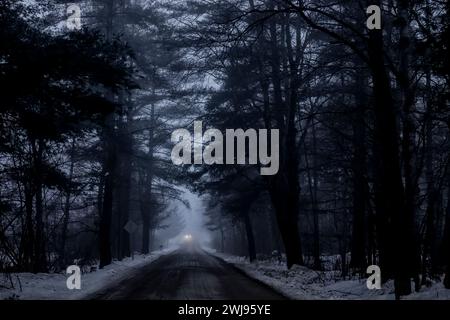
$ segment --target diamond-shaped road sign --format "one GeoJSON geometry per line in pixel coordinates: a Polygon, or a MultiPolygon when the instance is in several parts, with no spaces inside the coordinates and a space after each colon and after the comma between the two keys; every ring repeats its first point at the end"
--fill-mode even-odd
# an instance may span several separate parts
{"type": "Polygon", "coordinates": [[[138,227],[138,225],[134,222],[131,220],[129,220],[124,227],[125,230],[130,234],[134,233],[138,227]]]}

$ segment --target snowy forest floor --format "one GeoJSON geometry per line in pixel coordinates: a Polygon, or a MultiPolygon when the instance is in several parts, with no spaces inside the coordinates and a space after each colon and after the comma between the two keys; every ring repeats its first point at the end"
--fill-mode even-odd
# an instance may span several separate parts
{"type": "MultiPolygon", "coordinates": [[[[319,272],[305,267],[295,266],[289,270],[287,270],[285,263],[276,259],[259,260],[252,263],[245,257],[241,257],[220,253],[213,251],[208,251],[211,253],[240,269],[247,275],[260,281],[268,285],[291,299],[300,300],[316,300],[320,299],[333,300],[390,300],[395,298],[393,281],[389,281],[383,285],[381,290],[368,290],[366,284],[366,279],[360,279],[356,278],[348,280],[342,280],[337,271],[327,271],[319,272]]],[[[401,299],[416,300],[450,300],[450,290],[446,289],[441,281],[432,283],[429,287],[423,287],[420,291],[404,297],[401,299]]]]}
{"type": "Polygon", "coordinates": [[[137,272],[141,267],[154,261],[163,255],[167,254],[173,250],[173,248],[153,252],[147,255],[136,254],[133,259],[127,258],[121,261],[113,261],[113,263],[100,270],[82,274],[81,279],[81,290],[67,290],[66,281],[69,276],[64,273],[42,273],[36,274],[30,273],[4,274],[0,274],[0,300],[10,299],[19,300],[72,300],[83,299],[87,296],[113,283],[121,281],[137,272]]]}

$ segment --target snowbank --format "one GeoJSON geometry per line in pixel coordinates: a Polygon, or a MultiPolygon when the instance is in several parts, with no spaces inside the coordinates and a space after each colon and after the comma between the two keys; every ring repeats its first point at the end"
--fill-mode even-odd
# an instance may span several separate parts
{"type": "Polygon", "coordinates": [[[110,265],[100,270],[90,273],[82,274],[81,279],[81,290],[69,290],[66,286],[67,274],[40,274],[24,273],[10,274],[14,287],[12,289],[10,281],[5,274],[0,274],[0,299],[47,300],[61,300],[82,299],[91,294],[114,282],[118,282],[133,275],[141,267],[154,261],[163,255],[170,253],[174,249],[165,249],[167,250],[156,251],[146,255],[135,254],[134,259],[128,258],[121,261],[115,261],[110,265]]]}
{"type": "MultiPolygon", "coordinates": [[[[368,290],[366,284],[366,279],[340,280],[335,280],[333,271],[318,272],[305,267],[295,266],[289,270],[285,266],[284,262],[280,262],[275,259],[270,259],[251,263],[245,258],[209,251],[209,252],[230,263],[241,270],[249,276],[266,284],[290,298],[298,300],[318,300],[322,299],[333,300],[391,300],[395,299],[393,282],[390,281],[383,285],[382,290],[368,290]]],[[[420,291],[404,297],[401,299],[410,300],[450,300],[450,290],[444,288],[442,281],[433,283],[428,287],[422,287],[420,291]]]]}

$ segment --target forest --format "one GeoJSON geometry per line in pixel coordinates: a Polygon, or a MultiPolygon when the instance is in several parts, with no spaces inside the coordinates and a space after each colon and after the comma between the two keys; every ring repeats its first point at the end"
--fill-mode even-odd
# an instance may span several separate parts
{"type": "MultiPolygon", "coordinates": [[[[417,292],[437,280],[450,290],[450,183],[449,26],[450,2],[443,0],[65,0],[23,1],[1,0],[0,11],[0,273],[58,273],[71,264],[99,264],[99,269],[137,253],[147,254],[166,245],[169,239],[182,235],[188,222],[182,212],[191,210],[186,192],[197,195],[202,203],[202,227],[210,239],[204,245],[224,253],[246,257],[251,263],[274,256],[289,269],[298,264],[319,271],[329,268],[327,257],[335,257],[333,268],[339,280],[365,276],[369,265],[380,266],[383,283],[393,279],[396,298],[417,292]],[[259,174],[264,166],[251,154],[243,156],[233,152],[226,164],[189,162],[174,164],[170,156],[175,144],[171,134],[180,127],[192,132],[197,121],[203,122],[203,130],[279,130],[279,142],[268,149],[278,153],[278,170],[269,175],[259,174]],[[381,28],[367,28],[368,6],[381,7],[381,28]]],[[[208,145],[200,138],[200,154],[208,145]]],[[[262,148],[248,144],[249,153],[262,148]]]]}

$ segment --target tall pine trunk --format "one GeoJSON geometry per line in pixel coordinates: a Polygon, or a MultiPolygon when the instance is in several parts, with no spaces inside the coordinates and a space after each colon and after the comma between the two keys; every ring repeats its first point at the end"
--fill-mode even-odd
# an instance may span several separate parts
{"type": "Polygon", "coordinates": [[[446,215],[444,232],[442,249],[443,249],[444,266],[445,264],[446,266],[445,273],[444,284],[447,289],[450,289],[450,175],[449,173],[448,181],[449,183],[447,189],[447,200],[446,215]]]}
{"type": "Polygon", "coordinates": [[[118,158],[119,162],[117,175],[119,179],[117,184],[118,186],[117,224],[118,229],[117,250],[118,259],[121,260],[125,257],[131,256],[130,239],[130,233],[124,229],[125,225],[128,223],[129,219],[131,187],[132,164],[133,138],[129,132],[129,123],[132,117],[128,116],[128,121],[122,121],[120,129],[118,151],[119,151],[118,158]]]}
{"type": "Polygon", "coordinates": [[[43,170],[43,156],[44,142],[42,139],[32,140],[32,144],[34,163],[34,186],[36,191],[35,198],[35,232],[34,247],[33,272],[37,273],[40,272],[47,272],[46,240],[45,238],[44,221],[43,184],[42,178],[43,170]]]}
{"type": "Polygon", "coordinates": [[[65,196],[64,213],[63,222],[60,239],[59,254],[59,266],[62,270],[66,264],[66,244],[67,240],[68,226],[70,219],[70,214],[71,202],[70,204],[72,193],[72,187],[71,185],[74,173],[75,161],[74,157],[75,149],[75,138],[72,138],[72,144],[70,154],[69,182],[66,192],[65,196]]]}
{"type": "MultiPolygon", "coordinates": [[[[386,279],[392,277],[394,278],[396,298],[411,293],[410,275],[411,247],[409,218],[405,206],[405,195],[400,164],[397,119],[396,110],[394,105],[390,83],[390,78],[386,69],[384,58],[384,47],[382,30],[370,30],[369,35],[369,59],[373,83],[375,126],[375,135],[374,139],[376,158],[376,184],[375,189],[377,200],[377,233],[380,256],[380,267],[383,271],[382,276],[386,279]]],[[[376,0],[374,4],[380,5],[380,1],[376,0]]]]}
{"type": "Polygon", "coordinates": [[[256,251],[255,240],[251,221],[249,209],[251,207],[245,204],[244,203],[241,214],[243,217],[244,224],[245,228],[247,243],[248,255],[250,262],[252,262],[257,259],[256,258],[256,251]]]}
{"type": "Polygon", "coordinates": [[[33,199],[34,197],[32,189],[32,184],[30,180],[25,183],[24,193],[25,213],[25,224],[23,229],[23,233],[21,241],[21,244],[23,248],[22,267],[22,271],[32,271],[32,264],[34,253],[34,238],[33,215],[33,199]]]}
{"type": "Polygon", "coordinates": [[[353,190],[353,204],[352,213],[353,217],[352,226],[351,259],[350,266],[357,272],[361,274],[365,273],[367,265],[366,235],[369,230],[367,226],[368,222],[366,211],[366,207],[368,195],[366,176],[366,154],[367,152],[365,144],[366,130],[365,131],[366,122],[365,115],[367,100],[365,91],[360,88],[361,84],[365,84],[364,74],[362,70],[356,72],[355,81],[355,95],[356,109],[352,123],[353,130],[352,134],[353,140],[353,153],[352,164],[353,174],[352,178],[353,190]]]}
{"type": "Polygon", "coordinates": [[[111,247],[111,229],[113,210],[113,197],[115,180],[114,176],[116,164],[116,148],[114,138],[115,134],[113,124],[114,115],[112,114],[108,116],[108,117],[103,138],[105,151],[105,157],[103,165],[104,184],[103,191],[103,197],[102,210],[100,214],[99,233],[100,268],[110,264],[112,260],[111,247]]]}
{"type": "Polygon", "coordinates": [[[400,70],[398,79],[401,91],[402,117],[403,121],[402,140],[402,159],[404,180],[405,204],[405,221],[401,221],[405,232],[405,236],[409,239],[410,243],[406,249],[407,251],[409,268],[403,271],[415,280],[416,287],[416,291],[420,289],[419,277],[420,267],[420,260],[416,227],[415,222],[415,209],[418,190],[416,186],[416,174],[414,164],[414,132],[416,130],[413,117],[413,108],[415,100],[415,93],[413,87],[413,82],[410,75],[411,43],[410,35],[411,33],[409,17],[410,4],[410,0],[399,0],[399,17],[398,22],[400,37],[399,41],[400,55],[400,70]]]}
{"type": "MultiPolygon", "coordinates": [[[[269,29],[271,46],[271,54],[270,61],[275,105],[277,109],[275,113],[275,121],[280,131],[280,144],[279,148],[280,156],[280,164],[278,173],[272,178],[270,178],[269,186],[269,190],[272,202],[275,209],[278,225],[285,249],[287,260],[287,265],[289,269],[295,264],[304,265],[298,225],[299,206],[298,201],[299,193],[297,152],[295,123],[296,105],[289,101],[290,108],[287,107],[283,100],[280,70],[280,65],[281,61],[280,57],[276,23],[272,20],[269,25],[269,29]]],[[[290,97],[295,100],[295,95],[290,97]]]]}
{"type": "MultiPolygon", "coordinates": [[[[106,120],[102,140],[103,138],[104,151],[103,168],[102,172],[104,176],[102,177],[104,181],[103,192],[103,196],[100,215],[99,230],[99,247],[100,263],[99,268],[102,268],[112,262],[111,243],[111,231],[113,211],[113,204],[115,181],[114,175],[116,171],[117,153],[115,142],[115,114],[109,114],[106,120]]],[[[112,40],[113,36],[113,26],[114,10],[115,0],[108,0],[104,5],[105,35],[107,40],[112,40]]],[[[110,100],[114,101],[114,94],[111,92],[106,92],[110,100]]]]}
{"type": "Polygon", "coordinates": [[[141,201],[141,214],[143,223],[142,226],[142,253],[146,254],[150,252],[150,231],[151,225],[152,203],[152,196],[153,188],[152,190],[153,176],[153,165],[154,139],[155,113],[154,106],[152,103],[151,108],[150,121],[150,125],[148,135],[148,152],[147,163],[143,174],[144,182],[142,187],[144,192],[143,193],[141,201]]]}

